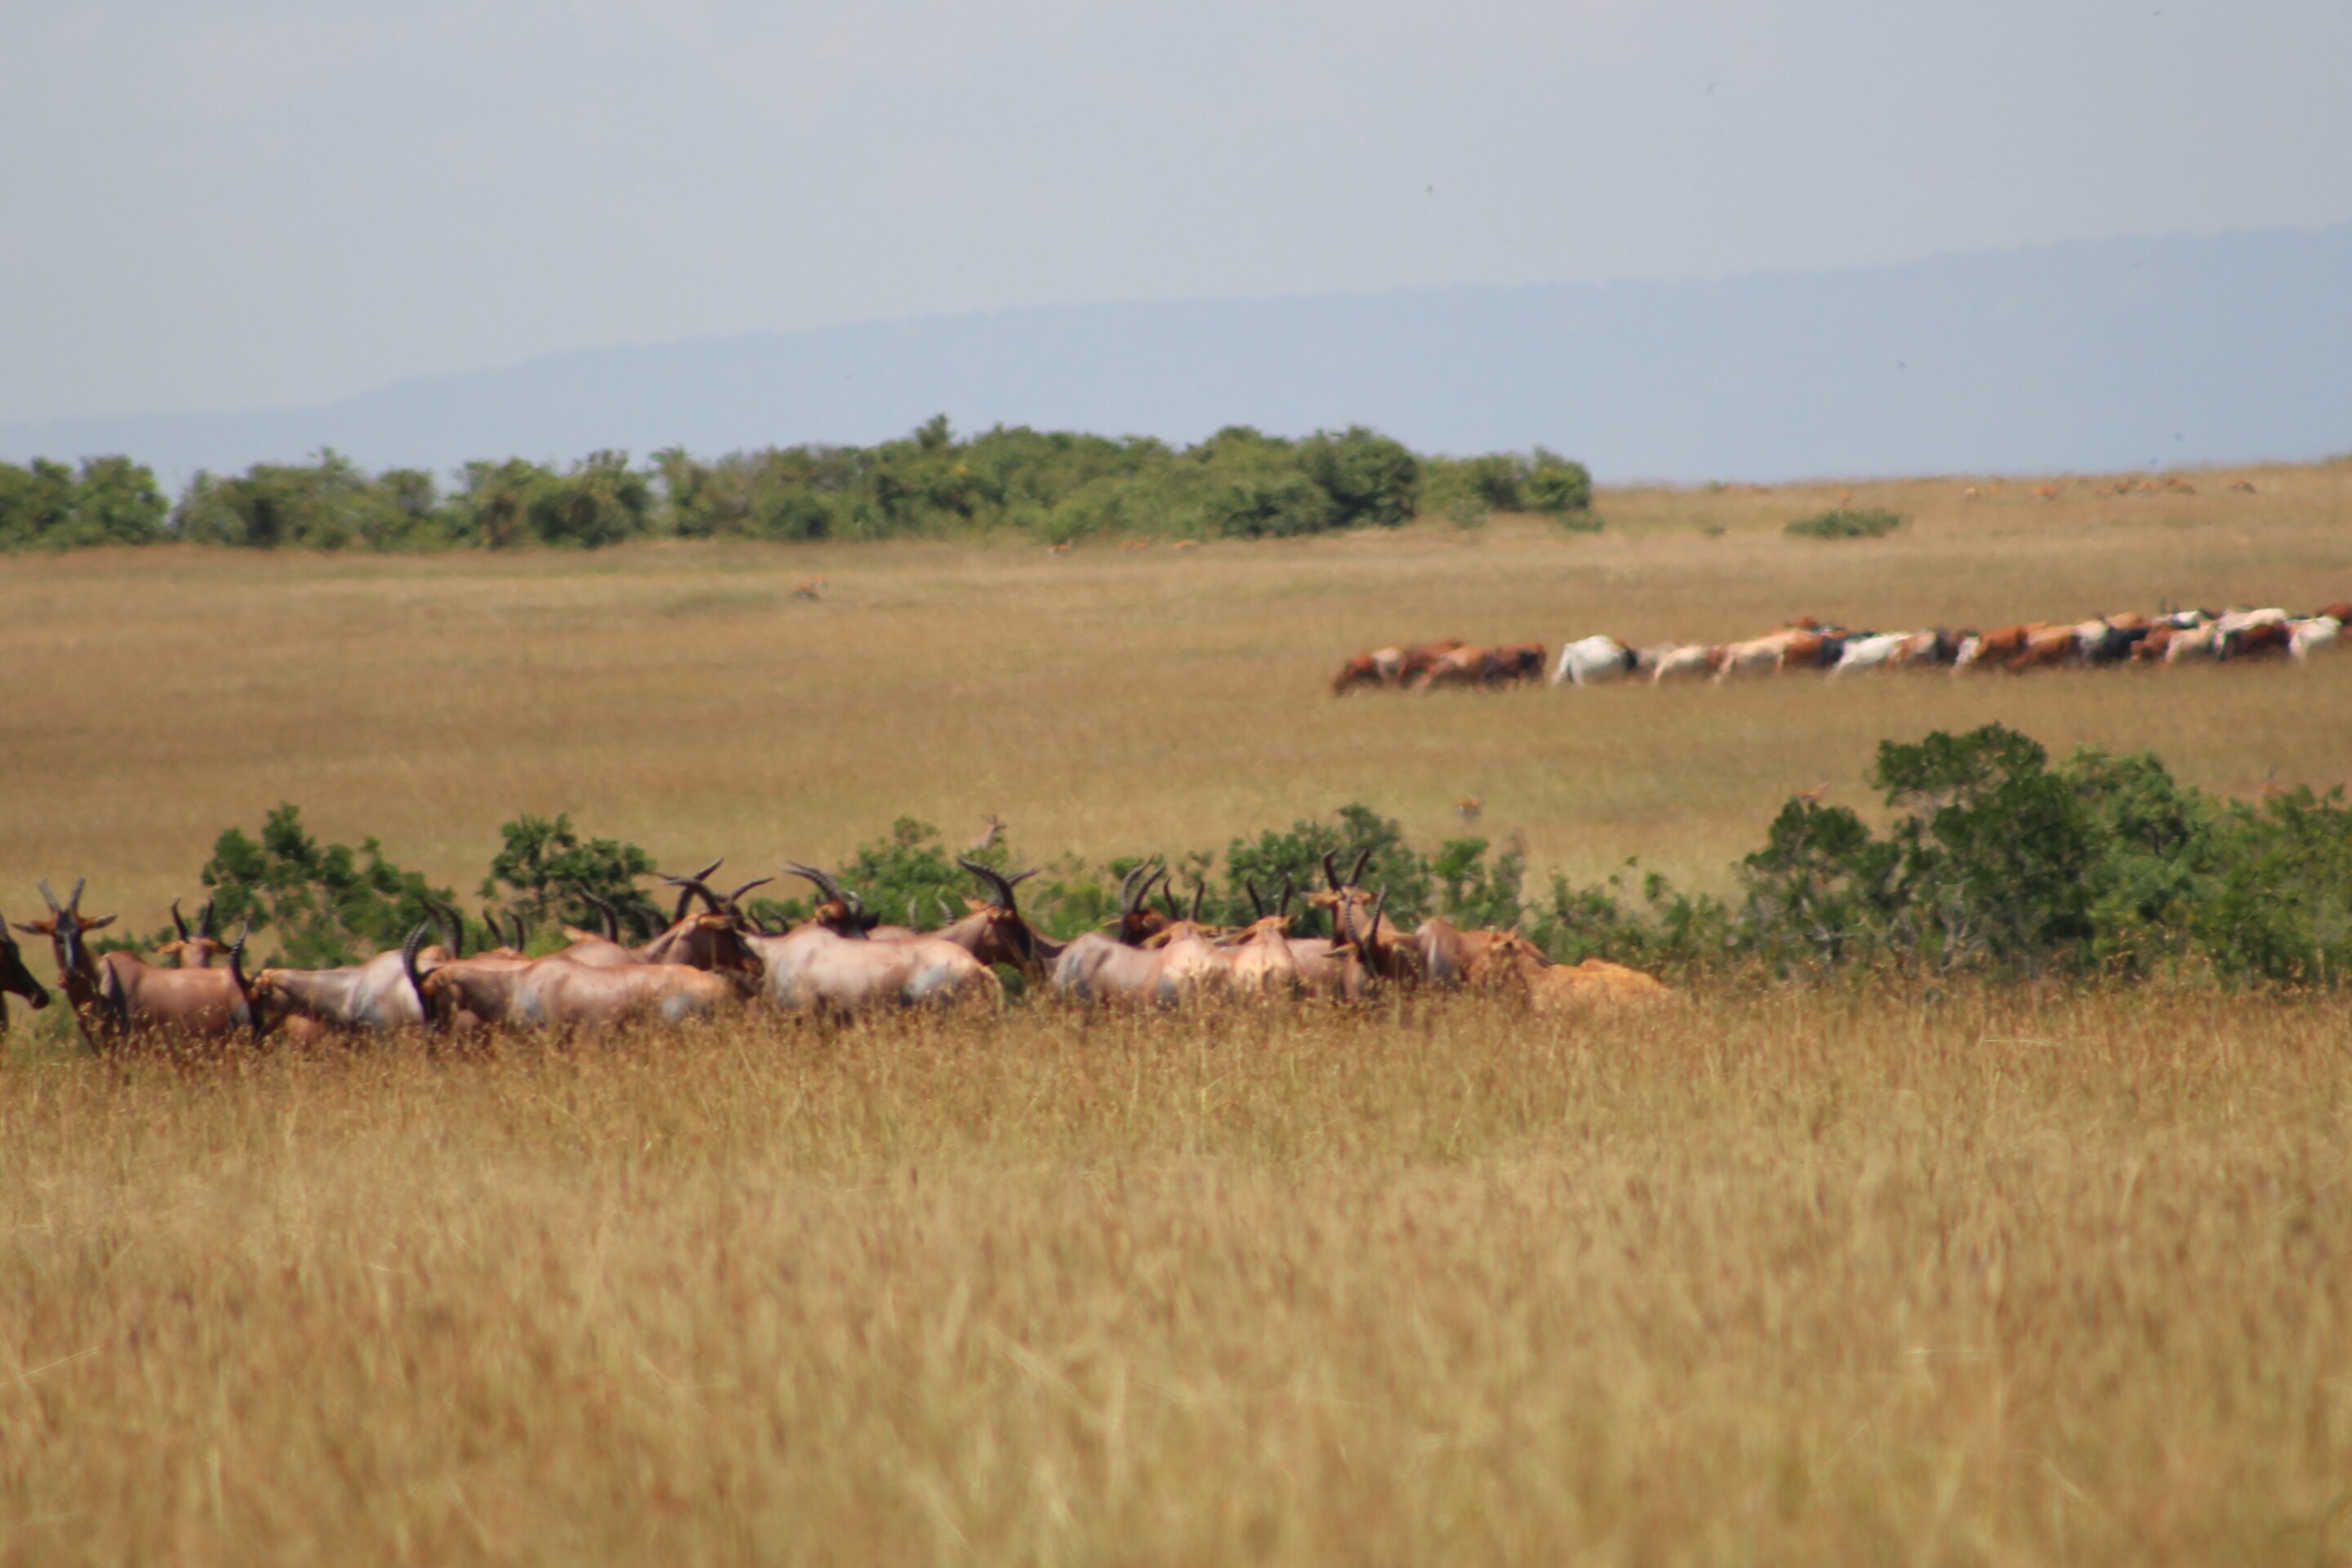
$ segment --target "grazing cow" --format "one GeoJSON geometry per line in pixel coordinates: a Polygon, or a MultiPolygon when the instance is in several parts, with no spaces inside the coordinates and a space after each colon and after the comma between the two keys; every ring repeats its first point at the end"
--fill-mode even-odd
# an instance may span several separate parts
{"type": "Polygon", "coordinates": [[[1740,677],[1778,672],[1783,655],[1791,642],[1805,633],[1791,629],[1721,647],[1713,661],[1713,681],[1720,683],[1740,677]]]}
{"type": "Polygon", "coordinates": [[[2213,621],[2217,634],[2225,638],[2233,632],[2258,626],[2286,624],[2290,618],[2284,610],[2276,607],[2237,609],[2226,612],[2213,621]]]}
{"type": "Polygon", "coordinates": [[[5,1036],[8,1026],[5,995],[13,994],[25,999],[35,1012],[45,1009],[51,1001],[50,994],[25,966],[19,946],[8,931],[5,916],[0,916],[0,1036],[5,1036]]]}
{"type": "Polygon", "coordinates": [[[2096,667],[2117,664],[2135,657],[2137,649],[2158,629],[2141,616],[2113,616],[2088,623],[2077,628],[2080,655],[2084,663],[2096,667]]]}
{"type": "Polygon", "coordinates": [[[2210,623],[2174,631],[2164,645],[2163,658],[2168,665],[2200,659],[2211,659],[2219,658],[2221,638],[2215,624],[2210,623]]]}
{"type": "Polygon", "coordinates": [[[2293,630],[2288,623],[2265,621],[2234,627],[2221,633],[2221,645],[2216,655],[2217,660],[2224,662],[2252,658],[2287,658],[2293,650],[2293,630]]]}
{"type": "Polygon", "coordinates": [[[1897,632],[1861,635],[1850,637],[1843,644],[1837,661],[1830,672],[1832,678],[1856,673],[1895,667],[1897,655],[1917,634],[1897,632]]]}
{"type": "Polygon", "coordinates": [[[1897,647],[1888,663],[1895,668],[1930,668],[1950,666],[1957,658],[1961,637],[1971,636],[1973,632],[1954,633],[1940,627],[1935,629],[1912,633],[1897,647]]]}
{"type": "Polygon", "coordinates": [[[49,936],[62,986],[85,1038],[98,1050],[110,1050],[144,1037],[216,1041],[242,1035],[260,1036],[264,1022],[241,966],[244,937],[231,945],[224,969],[173,969],[159,967],[131,952],[110,952],[100,958],[89,952],[85,935],[112,923],[116,916],[83,918],[78,907],[85,884],[78,880],[71,898],[60,907],[45,881],[39,885],[50,911],[47,919],[16,927],[21,932],[49,936]]]}
{"type": "Polygon", "coordinates": [[[1640,656],[1632,648],[1606,636],[1594,635],[1563,646],[1550,679],[1553,686],[1569,682],[1580,688],[1631,679],[1640,667],[1640,656]]]}
{"type": "Polygon", "coordinates": [[[1461,639],[1444,639],[1436,642],[1406,646],[1393,646],[1355,656],[1347,661],[1332,682],[1334,696],[1340,696],[1363,685],[1394,689],[1414,680],[1462,646],[1461,639]]]}
{"type": "Polygon", "coordinates": [[[1497,686],[1542,679],[1546,649],[1540,643],[1502,647],[1463,646],[1444,655],[1411,682],[1410,689],[1424,693],[1447,687],[1497,686]]]}
{"type": "Polygon", "coordinates": [[[2290,629],[2292,637],[2291,653],[2298,662],[2338,646],[2343,623],[2334,616],[2321,616],[2294,623],[2290,629]]]}
{"type": "Polygon", "coordinates": [[[2045,627],[2030,635],[2022,647],[2007,660],[2004,668],[2013,676],[2041,668],[2053,668],[2079,661],[2082,652],[2079,627],[2068,626],[2045,627]]]}
{"type": "Polygon", "coordinates": [[[2001,668],[2024,650],[2034,634],[2049,629],[2047,623],[2030,623],[2004,626],[1963,641],[1952,667],[1956,675],[1978,668],[1990,669],[2001,668]]]}
{"type": "Polygon", "coordinates": [[[1675,681],[1706,679],[1720,664],[1721,649],[1705,645],[1676,645],[1652,649],[1644,656],[1652,660],[1652,683],[1655,685],[1675,681]]]}

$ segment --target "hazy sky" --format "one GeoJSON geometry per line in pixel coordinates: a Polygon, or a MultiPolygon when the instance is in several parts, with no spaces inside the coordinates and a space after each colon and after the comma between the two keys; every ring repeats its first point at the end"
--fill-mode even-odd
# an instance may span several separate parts
{"type": "Polygon", "coordinates": [[[534,0],[336,4],[329,0],[11,0],[0,82],[0,420],[314,401],[419,373],[496,365],[549,349],[1027,304],[1702,274],[1873,262],[2063,238],[2339,223],[2352,219],[2352,7],[2338,0],[1881,0],[1412,5],[1039,0],[786,5],[731,0],[534,0]]]}

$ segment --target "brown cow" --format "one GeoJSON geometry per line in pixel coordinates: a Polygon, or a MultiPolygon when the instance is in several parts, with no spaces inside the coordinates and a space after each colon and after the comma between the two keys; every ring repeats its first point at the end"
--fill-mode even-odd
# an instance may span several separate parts
{"type": "Polygon", "coordinates": [[[2284,658],[2292,651],[2293,629],[2290,626],[2271,622],[2235,627],[2222,636],[2216,657],[2221,661],[2252,658],[2284,658]]]}
{"type": "Polygon", "coordinates": [[[2023,647],[2007,661],[2004,668],[2011,674],[2022,674],[2034,669],[2055,668],[2078,661],[2081,654],[2080,627],[2061,626],[2044,627],[2029,635],[2023,647]]]}
{"type": "Polygon", "coordinates": [[[2035,633],[2048,629],[2048,623],[2027,623],[2000,627],[1964,641],[1955,659],[1953,668],[1956,675],[1976,668],[1990,669],[2000,668],[2024,649],[2029,640],[2035,633]]]}
{"type": "Polygon", "coordinates": [[[1334,696],[1344,695],[1360,686],[1396,688],[1413,681],[1463,646],[1461,639],[1450,638],[1424,644],[1389,647],[1350,658],[1332,682],[1334,696]]]}

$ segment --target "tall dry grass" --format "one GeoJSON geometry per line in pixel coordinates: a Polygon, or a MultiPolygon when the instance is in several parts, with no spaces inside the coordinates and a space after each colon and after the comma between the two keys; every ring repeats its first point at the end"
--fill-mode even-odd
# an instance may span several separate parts
{"type": "Polygon", "coordinates": [[[56,1059],[0,1077],[0,1560],[11,1563],[919,1562],[2267,1563],[2340,1561],[2352,1545],[2352,1100],[2345,1005],[2146,992],[1727,996],[1572,1033],[1467,1004],[1355,1019],[1084,1022],[1057,1015],[820,1035],[756,1024],[436,1062],[404,1052],[283,1056],[208,1074],[56,1059]]]}
{"type": "Polygon", "coordinates": [[[1821,785],[1851,803],[1877,740],[2002,718],[2053,744],[2158,749],[2196,783],[2229,789],[2352,779],[2352,730],[2317,720],[2352,705],[2352,665],[1956,683],[1934,679],[1717,689],[1330,699],[1322,684],[1346,653],[1401,637],[1727,639],[1805,613],[1879,627],[2069,616],[2174,599],[2304,605],[2352,595],[2352,465],[2255,471],[2252,496],[2200,474],[2200,495],[2110,498],[2072,480],[2047,504],[2019,481],[1964,501],[1959,479],[1857,487],[1853,500],[1915,517],[1895,538],[1832,544],[1785,538],[1782,522],[1836,502],[1835,489],[1604,491],[1607,532],[1574,539],[1536,523],[1134,553],[1087,543],[1066,560],[1010,543],[799,547],[640,546],[600,553],[358,559],[177,550],[7,559],[0,574],[0,909],[29,900],[33,878],[91,877],[94,902],[151,930],[192,881],[217,831],[291,798],[330,838],[381,835],[394,858],[467,888],[513,813],[561,811],[679,864],[729,850],[743,864],[835,856],[909,811],[964,837],[992,810],[1028,853],[1118,854],[1210,845],[1361,798],[1428,843],[1457,830],[1450,803],[1482,795],[1484,833],[1522,836],[1537,868],[1594,878],[1633,857],[1715,888],[1787,794],[1821,785]],[[822,573],[828,596],[797,603],[790,584],[822,573]]]}

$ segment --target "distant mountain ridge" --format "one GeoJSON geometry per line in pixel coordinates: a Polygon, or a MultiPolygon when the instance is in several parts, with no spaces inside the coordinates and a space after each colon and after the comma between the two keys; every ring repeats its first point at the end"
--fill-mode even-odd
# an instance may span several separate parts
{"type": "Polygon", "coordinates": [[[960,430],[1003,423],[1191,441],[1230,423],[1288,433],[1368,423],[1421,450],[1463,453],[1545,445],[1586,461],[1604,482],[2084,469],[2318,457],[2352,449],[2352,226],[2316,230],[2098,241],[1946,256],[1898,266],[1709,280],[1441,288],[1370,294],[1041,308],[552,353],[502,369],[418,378],[317,407],[0,425],[0,458],[122,452],[150,463],[174,489],[198,467],[226,471],[333,447],[365,465],[450,468],[471,458],[573,458],[604,447],[643,453],[674,444],[705,455],[760,446],[881,440],[944,410],[960,430]]]}

